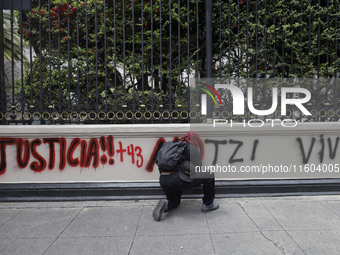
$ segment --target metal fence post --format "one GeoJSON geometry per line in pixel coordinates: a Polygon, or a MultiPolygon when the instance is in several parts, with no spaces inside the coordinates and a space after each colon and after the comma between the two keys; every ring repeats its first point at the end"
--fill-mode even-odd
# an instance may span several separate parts
{"type": "MultiPolygon", "coordinates": [[[[212,41],[212,0],[206,0],[205,2],[206,16],[206,75],[207,83],[211,86],[213,86],[212,81],[212,46],[213,48],[212,41]]],[[[208,123],[212,122],[213,116],[212,99],[209,97],[207,97],[207,114],[206,119],[207,123],[208,123]]]]}

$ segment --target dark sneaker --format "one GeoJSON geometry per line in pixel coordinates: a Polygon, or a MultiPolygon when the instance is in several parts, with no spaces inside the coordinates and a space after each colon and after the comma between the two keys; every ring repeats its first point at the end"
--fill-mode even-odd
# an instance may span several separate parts
{"type": "Polygon", "coordinates": [[[168,201],[164,199],[162,200],[160,200],[156,206],[153,212],[153,217],[155,221],[159,221],[161,218],[165,210],[166,211],[168,207],[168,201]]]}
{"type": "Polygon", "coordinates": [[[201,210],[201,212],[205,213],[209,212],[213,210],[215,210],[219,208],[219,206],[218,202],[214,201],[211,205],[207,205],[203,204],[201,210]]]}

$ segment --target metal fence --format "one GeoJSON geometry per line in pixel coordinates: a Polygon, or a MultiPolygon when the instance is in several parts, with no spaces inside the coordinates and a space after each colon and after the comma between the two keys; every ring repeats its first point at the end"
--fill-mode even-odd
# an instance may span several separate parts
{"type": "MultiPolygon", "coordinates": [[[[51,0],[1,0],[1,43],[0,124],[38,124],[139,123],[185,123],[201,121],[205,118],[200,113],[200,102],[196,102],[194,109],[191,105],[193,97],[199,98],[197,88],[190,85],[191,78],[254,79],[251,85],[255,94],[262,94],[255,103],[263,110],[271,106],[270,88],[258,86],[257,79],[270,78],[293,80],[294,86],[304,86],[311,91],[312,98],[308,106],[313,115],[304,119],[295,115],[270,117],[298,118],[302,121],[338,121],[340,114],[338,109],[339,87],[336,79],[339,75],[339,60],[340,50],[338,46],[339,29],[338,22],[339,14],[339,0],[256,1],[242,0],[224,1],[181,0],[176,1],[110,0],[73,1],[51,0]],[[305,81],[294,83],[295,79],[305,81]]],[[[231,114],[223,115],[228,109],[216,107],[213,114],[219,113],[219,117],[232,118],[231,114]]],[[[250,118],[249,114],[237,118],[250,118]]]]}

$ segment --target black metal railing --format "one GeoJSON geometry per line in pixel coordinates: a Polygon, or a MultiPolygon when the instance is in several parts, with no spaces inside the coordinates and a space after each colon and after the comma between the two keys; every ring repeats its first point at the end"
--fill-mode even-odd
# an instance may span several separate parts
{"type": "MultiPolygon", "coordinates": [[[[1,44],[0,124],[20,123],[24,124],[151,123],[185,123],[201,121],[205,118],[200,115],[199,98],[197,89],[190,85],[190,78],[214,78],[226,81],[232,79],[253,79],[245,86],[252,86],[255,95],[254,104],[264,109],[271,106],[271,88],[256,79],[272,78],[300,80],[293,86],[302,86],[311,90],[312,98],[306,107],[312,112],[312,116],[293,115],[283,116],[278,112],[269,117],[294,118],[304,121],[338,121],[340,114],[338,109],[339,87],[336,79],[339,75],[339,54],[338,43],[339,31],[338,20],[339,14],[339,0],[261,1],[238,0],[230,1],[188,0],[184,1],[102,0],[68,1],[34,0],[29,1],[23,0],[0,0],[1,18],[1,44]]],[[[214,108],[209,114],[221,118],[232,118],[231,102],[228,98],[227,108],[214,108]]],[[[237,119],[252,117],[249,113],[237,119]]]]}

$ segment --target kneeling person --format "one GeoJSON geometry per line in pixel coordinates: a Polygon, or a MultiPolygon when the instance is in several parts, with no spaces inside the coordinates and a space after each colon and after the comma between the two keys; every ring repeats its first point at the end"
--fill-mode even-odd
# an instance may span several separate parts
{"type": "Polygon", "coordinates": [[[218,209],[219,205],[214,199],[215,197],[215,182],[214,177],[210,178],[190,178],[190,170],[196,166],[202,166],[200,151],[198,150],[200,138],[196,132],[190,131],[180,139],[186,143],[181,159],[182,163],[172,171],[166,170],[159,166],[160,176],[159,180],[163,191],[165,194],[167,199],[160,200],[153,212],[153,218],[157,221],[159,221],[164,213],[180,205],[182,193],[182,191],[203,185],[203,190],[204,194],[203,198],[203,202],[201,210],[204,213],[218,209]]]}

